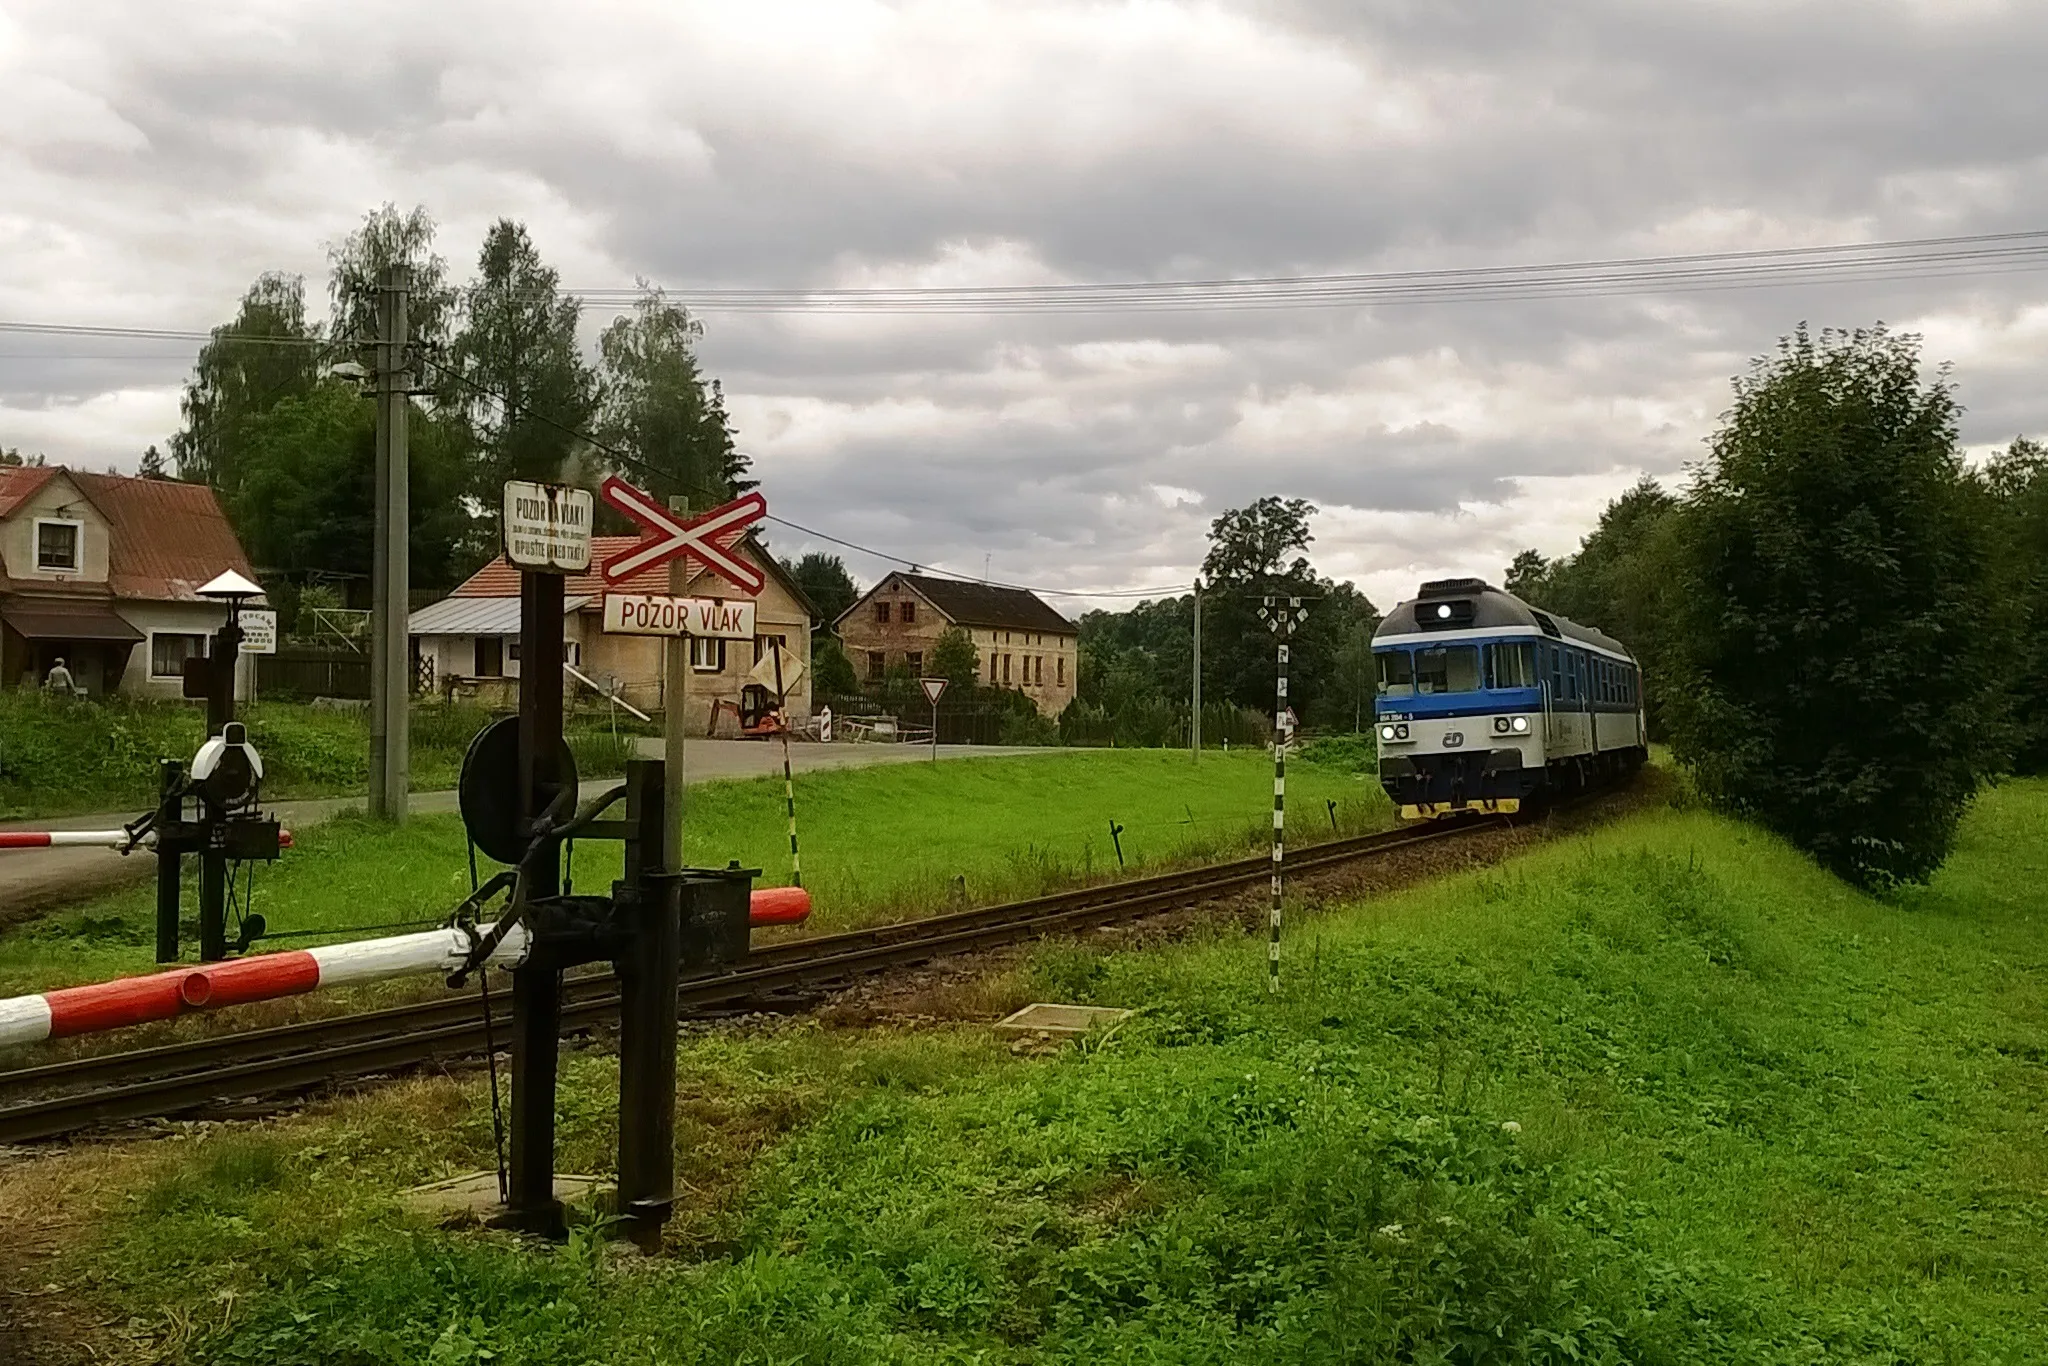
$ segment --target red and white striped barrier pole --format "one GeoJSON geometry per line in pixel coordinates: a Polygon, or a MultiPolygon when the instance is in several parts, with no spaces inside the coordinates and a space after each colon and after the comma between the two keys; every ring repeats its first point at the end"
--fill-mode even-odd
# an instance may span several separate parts
{"type": "MultiPolygon", "coordinates": [[[[318,989],[420,974],[453,972],[465,964],[475,941],[464,929],[444,929],[251,957],[0,1000],[0,1047],[137,1025],[190,1012],[302,994],[318,989]]],[[[513,925],[488,960],[493,967],[514,968],[525,960],[530,942],[526,928],[513,925]]]]}
{"type": "MultiPolygon", "coordinates": [[[[63,847],[101,847],[123,850],[136,847],[149,848],[156,844],[156,834],[151,830],[136,838],[124,829],[84,831],[0,831],[0,850],[63,847]]],[[[291,832],[280,830],[279,847],[292,847],[291,832]]]]}
{"type": "MultiPolygon", "coordinates": [[[[187,1013],[307,993],[318,989],[413,975],[451,973],[465,964],[474,942],[466,930],[444,929],[255,956],[0,1000],[0,1047],[126,1027],[187,1013]]],[[[750,926],[800,924],[811,913],[810,892],[797,886],[755,890],[750,903],[750,926]]],[[[490,966],[513,969],[525,961],[530,940],[525,926],[513,925],[488,961],[490,966]]]]}

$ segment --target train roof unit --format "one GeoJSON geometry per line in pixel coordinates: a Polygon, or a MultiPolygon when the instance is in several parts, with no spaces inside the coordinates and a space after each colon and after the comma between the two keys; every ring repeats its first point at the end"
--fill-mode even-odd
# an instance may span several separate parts
{"type": "Polygon", "coordinates": [[[1455,578],[1423,582],[1415,599],[1403,602],[1386,614],[1374,634],[1375,643],[1401,640],[1408,643],[1440,633],[1488,633],[1517,634],[1529,628],[1549,638],[1573,641],[1633,660],[1634,656],[1624,644],[1603,632],[1537,609],[1513,594],[1475,578],[1455,578]]]}

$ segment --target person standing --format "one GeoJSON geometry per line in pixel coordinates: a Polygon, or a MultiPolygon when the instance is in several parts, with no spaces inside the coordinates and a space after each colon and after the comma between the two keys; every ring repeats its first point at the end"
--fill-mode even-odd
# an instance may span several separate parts
{"type": "Polygon", "coordinates": [[[74,695],[75,689],[74,681],[63,657],[58,657],[44,680],[45,690],[63,695],[67,697],[74,695]]]}

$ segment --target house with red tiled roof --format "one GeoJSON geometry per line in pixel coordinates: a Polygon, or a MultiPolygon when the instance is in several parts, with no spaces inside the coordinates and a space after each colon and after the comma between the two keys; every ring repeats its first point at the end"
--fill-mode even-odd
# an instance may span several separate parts
{"type": "Polygon", "coordinates": [[[210,487],[50,467],[0,467],[0,686],[39,685],[59,657],[85,692],[180,697],[184,659],[205,652],[207,636],[223,622],[222,605],[197,596],[198,587],[228,569],[253,579],[255,573],[210,487]]]}
{"type": "MultiPolygon", "coordinates": [[[[703,639],[691,641],[691,669],[684,721],[693,734],[733,733],[743,718],[757,717],[770,705],[771,691],[747,678],[775,644],[802,660],[804,672],[788,693],[787,719],[800,726],[811,714],[810,635],[817,612],[795,580],[751,537],[736,545],[735,552],[762,572],[766,583],[756,602],[756,635],[752,642],[703,639]]],[[[416,677],[430,690],[504,703],[514,700],[519,672],[519,572],[500,555],[445,598],[409,616],[416,677]]],[[[637,542],[637,537],[593,537],[592,572],[565,577],[563,634],[565,663],[573,670],[572,689],[610,694],[648,711],[665,708],[662,640],[654,636],[608,635],[601,630],[604,593],[668,594],[667,565],[644,571],[609,591],[595,569],[637,542]]],[[[713,571],[698,569],[687,590],[690,596],[736,601],[748,596],[713,571]]]]}

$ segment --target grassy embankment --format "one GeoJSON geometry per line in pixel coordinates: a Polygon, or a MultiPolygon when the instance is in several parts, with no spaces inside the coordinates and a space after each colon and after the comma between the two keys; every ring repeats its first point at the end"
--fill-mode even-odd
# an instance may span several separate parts
{"type": "MultiPolygon", "coordinates": [[[[189,762],[204,737],[204,713],[195,704],[107,699],[61,702],[38,693],[0,692],[0,819],[142,809],[154,802],[157,761],[169,757],[189,762]]],[[[275,799],[355,795],[367,789],[368,732],[365,712],[318,709],[299,703],[262,702],[240,712],[266,764],[265,795],[275,799]]],[[[411,780],[416,791],[453,789],[468,743],[493,714],[474,706],[418,704],[411,716],[411,780]]],[[[620,772],[628,742],[615,744],[609,716],[580,712],[573,717],[568,735],[584,777],[620,772]]],[[[653,732],[622,713],[618,719],[620,737],[653,732]]]]}
{"type": "MultiPolygon", "coordinates": [[[[1132,1006],[1141,1012],[1108,1040],[1044,1057],[1014,1056],[971,1022],[839,1033],[807,1022],[685,1041],[677,1141],[685,1193],[667,1258],[647,1264],[584,1235],[558,1250],[436,1230],[399,1210],[394,1190],[489,1162],[490,1117],[481,1080],[423,1079],[271,1125],[116,1153],[82,1151],[17,1170],[0,1206],[13,1221],[81,1202],[74,1246],[45,1275],[188,1362],[532,1362],[2023,1362],[2048,1355],[2048,1145],[2041,1140],[2048,1060],[2048,784],[2014,783],[1983,798],[1934,887],[1888,903],[1851,892],[1772,839],[1702,813],[1665,811],[1296,925],[1284,997],[1264,995],[1263,944],[1235,936],[1136,954],[1046,947],[1009,992],[1132,1006]]],[[[564,1069],[565,1169],[604,1170],[612,1149],[613,1066],[579,1054],[564,1069]]]]}
{"type": "MultiPolygon", "coordinates": [[[[1133,869],[1254,852],[1271,839],[1271,762],[1259,753],[1207,754],[1198,768],[1176,751],[1082,750],[1019,757],[894,764],[799,775],[797,793],[805,882],[815,895],[814,929],[841,929],[872,920],[1033,895],[1115,874],[1119,868],[1109,822],[1117,820],[1125,858],[1133,869]]],[[[461,822],[448,815],[417,818],[397,832],[346,814],[308,828],[278,864],[257,874],[257,904],[271,931],[299,933],[425,920],[443,917],[470,889],[461,822]]],[[[0,936],[0,994],[150,970],[154,887],[136,885],[0,936]]],[[[733,859],[764,870],[763,884],[790,880],[783,785],[777,778],[708,783],[688,790],[685,825],[690,858],[718,867],[733,859]]],[[[1379,827],[1391,812],[1377,785],[1345,762],[1293,764],[1297,833],[1306,840],[1334,833],[1329,801],[1344,833],[1379,827]]],[[[574,851],[574,883],[587,889],[607,885],[621,870],[618,844],[584,842],[574,851]]],[[[196,927],[196,878],[188,877],[186,916],[196,927]]]]}

